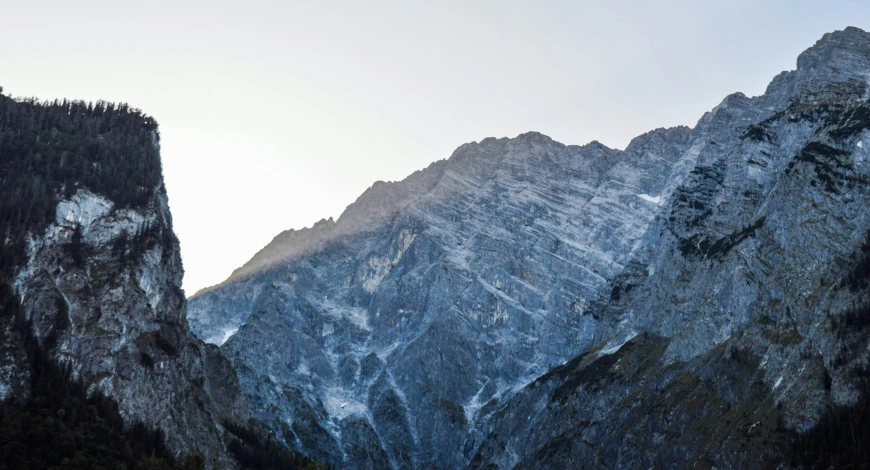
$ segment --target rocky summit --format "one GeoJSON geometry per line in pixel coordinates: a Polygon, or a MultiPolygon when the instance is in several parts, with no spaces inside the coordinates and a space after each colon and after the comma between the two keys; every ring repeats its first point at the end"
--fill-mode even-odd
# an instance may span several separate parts
{"type": "Polygon", "coordinates": [[[374,184],[336,220],[325,220],[308,229],[284,232],[221,285],[200,292],[190,300],[187,313],[193,332],[220,347],[231,361],[253,413],[290,447],[340,468],[760,468],[796,465],[794,445],[811,434],[832,410],[856,405],[864,386],[870,341],[867,287],[870,214],[870,34],[854,27],[828,34],[799,56],[796,69],[776,76],[762,96],[729,95],[692,128],[657,129],[634,139],[623,151],[596,143],[568,147],[536,132],[461,145],[451,156],[399,182],[374,184]]]}

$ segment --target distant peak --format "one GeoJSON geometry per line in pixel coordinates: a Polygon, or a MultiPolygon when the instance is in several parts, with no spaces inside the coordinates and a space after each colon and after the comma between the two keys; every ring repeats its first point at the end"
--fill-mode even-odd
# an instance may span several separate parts
{"type": "Polygon", "coordinates": [[[530,131],[525,133],[521,134],[516,137],[516,140],[545,143],[554,141],[548,136],[536,131],[530,131]]]}
{"type": "Polygon", "coordinates": [[[335,225],[335,223],[334,218],[330,217],[327,219],[322,219],[316,222],[312,227],[312,229],[315,229],[330,228],[335,225]]]}
{"type": "Polygon", "coordinates": [[[581,147],[592,149],[613,150],[611,148],[605,145],[599,141],[597,140],[592,140],[592,141],[581,147]]]}
{"type": "Polygon", "coordinates": [[[643,148],[655,142],[684,142],[691,137],[692,128],[686,126],[681,125],[672,127],[662,127],[652,130],[633,138],[625,148],[625,152],[630,152],[636,149],[643,148]]]}
{"type": "Polygon", "coordinates": [[[832,69],[845,66],[847,70],[866,69],[870,66],[870,34],[857,27],[848,27],[844,30],[827,33],[811,47],[799,55],[797,62],[797,70],[812,70],[822,66],[827,66],[832,69]]]}

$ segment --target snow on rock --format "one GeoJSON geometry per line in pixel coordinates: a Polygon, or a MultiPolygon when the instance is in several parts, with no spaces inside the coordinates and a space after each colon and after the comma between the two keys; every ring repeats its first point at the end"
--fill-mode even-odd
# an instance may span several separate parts
{"type": "Polygon", "coordinates": [[[233,336],[238,331],[238,327],[229,328],[225,329],[220,337],[213,337],[205,340],[205,342],[217,345],[217,346],[221,346],[233,336]]]}
{"type": "Polygon", "coordinates": [[[656,196],[654,197],[647,194],[638,194],[637,196],[646,201],[651,202],[654,204],[660,204],[662,200],[661,196],[656,196]]]}
{"type": "Polygon", "coordinates": [[[637,332],[633,331],[628,331],[623,333],[622,333],[607,343],[605,345],[598,353],[598,356],[610,355],[615,353],[619,351],[625,344],[637,336],[637,332]]]}
{"type": "Polygon", "coordinates": [[[12,364],[11,358],[4,358],[4,362],[9,362],[0,368],[0,402],[2,402],[8,397],[12,395],[13,391],[11,384],[13,381],[13,376],[16,371],[12,364]]]}
{"type": "Polygon", "coordinates": [[[358,395],[341,388],[333,387],[326,390],[324,404],[330,417],[339,421],[354,415],[363,417],[368,415],[368,407],[364,402],[367,397],[358,395]]]}
{"type": "Polygon", "coordinates": [[[456,452],[476,429],[471,423],[485,418],[484,406],[514,394],[552,366],[594,345],[596,322],[583,312],[602,286],[618,273],[664,204],[640,202],[637,195],[661,194],[673,166],[689,150],[691,130],[682,127],[656,130],[635,139],[623,152],[597,143],[568,147],[534,131],[511,139],[488,139],[459,147],[450,158],[396,183],[378,183],[351,205],[313,250],[299,253],[300,241],[282,237],[261,252],[273,259],[291,260],[193,296],[188,303],[188,318],[196,333],[215,342],[228,330],[244,325],[222,349],[240,368],[243,386],[258,397],[254,413],[270,423],[276,405],[283,417],[294,415],[306,407],[324,410],[322,424],[336,439],[305,447],[338,468],[357,465],[335,450],[349,437],[332,419],[363,411],[354,401],[370,406],[372,434],[396,432],[395,437],[383,438],[384,452],[393,453],[407,440],[422,450],[407,466],[457,468],[466,464],[456,452]],[[257,385],[268,371],[279,379],[296,381],[304,392],[304,401],[262,398],[257,385]],[[438,414],[430,414],[431,398],[437,397],[438,414]],[[482,367],[469,366],[481,360],[476,354],[487,354],[482,367]],[[263,345],[268,344],[269,358],[262,358],[263,345]],[[456,419],[470,424],[457,428],[456,419]]]}

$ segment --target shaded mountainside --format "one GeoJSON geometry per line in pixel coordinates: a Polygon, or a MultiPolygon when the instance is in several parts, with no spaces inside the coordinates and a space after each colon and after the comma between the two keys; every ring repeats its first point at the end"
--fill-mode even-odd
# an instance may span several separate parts
{"type": "Polygon", "coordinates": [[[470,457],[463,453],[476,431],[473,426],[479,408],[558,364],[572,351],[590,346],[592,318],[583,314],[588,299],[618,271],[659,207],[657,201],[687,145],[688,128],[655,131],[639,138],[623,153],[595,143],[582,147],[561,145],[535,132],[512,139],[489,139],[459,148],[449,160],[438,163],[400,183],[377,183],[343,214],[319,241],[320,247],[260,273],[192,298],[187,315],[193,328],[202,338],[223,339],[241,326],[223,348],[234,363],[255,415],[314,457],[340,466],[393,465],[405,468],[420,465],[457,466],[470,457]]]}
{"type": "Polygon", "coordinates": [[[798,70],[777,77],[762,97],[731,96],[706,119],[719,119],[722,113],[747,117],[727,133],[708,137],[693,169],[648,232],[636,256],[590,308],[601,320],[595,341],[600,345],[531,384],[494,412],[488,423],[488,436],[472,461],[472,468],[659,467],[776,468],[781,462],[822,468],[860,461],[867,424],[851,420],[851,433],[830,424],[848,422],[842,415],[866,413],[866,404],[845,412],[863,394],[870,342],[863,320],[867,311],[866,262],[870,168],[865,144],[870,136],[870,35],[855,28],[827,35],[798,59],[798,70]],[[836,452],[825,444],[838,441],[836,452]]]}
{"type": "Polygon", "coordinates": [[[449,158],[396,183],[377,183],[335,220],[281,235],[225,283],[191,298],[187,315],[196,334],[220,346],[231,360],[253,413],[305,454],[348,468],[620,468],[679,467],[758,468],[860,460],[861,452],[853,447],[836,456],[825,454],[823,442],[837,434],[832,423],[851,422],[842,416],[862,395],[868,360],[866,261],[870,170],[870,35],[854,27],[829,34],[798,57],[797,69],[777,75],[761,97],[732,94],[691,128],[660,129],[636,138],[623,152],[599,145],[565,146],[536,133],[463,145],[449,158]]]}
{"type": "MultiPolygon", "coordinates": [[[[202,343],[188,329],[181,283],[182,265],[162,182],[157,125],[153,119],[122,104],[15,100],[0,94],[0,234],[0,283],[3,291],[0,315],[0,400],[2,404],[0,446],[6,459],[25,458],[39,467],[40,445],[55,441],[57,447],[42,457],[46,466],[126,465],[133,461],[154,469],[173,464],[177,457],[189,466],[231,468],[237,466],[226,447],[236,440],[221,424],[227,422],[246,428],[248,414],[234,370],[216,347],[202,343]],[[149,464],[142,456],[151,454],[155,460],[149,464]]],[[[3,462],[15,468],[14,460],[3,462]]]]}

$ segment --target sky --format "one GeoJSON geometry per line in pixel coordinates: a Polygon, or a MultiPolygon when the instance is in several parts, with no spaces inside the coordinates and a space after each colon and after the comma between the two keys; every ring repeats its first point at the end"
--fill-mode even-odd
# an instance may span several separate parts
{"type": "Polygon", "coordinates": [[[594,1],[314,1],[30,1],[0,1],[0,83],[6,95],[126,102],[156,118],[160,125],[164,177],[185,267],[184,288],[188,294],[223,280],[284,229],[308,227],[321,218],[336,217],[376,180],[394,181],[449,155],[459,145],[489,137],[512,137],[534,129],[566,144],[584,144],[595,139],[613,148],[624,148],[633,137],[655,128],[694,124],[729,93],[761,94],[774,75],[794,68],[797,56],[825,33],[852,25],[870,31],[870,10],[866,0],[594,1]]]}

